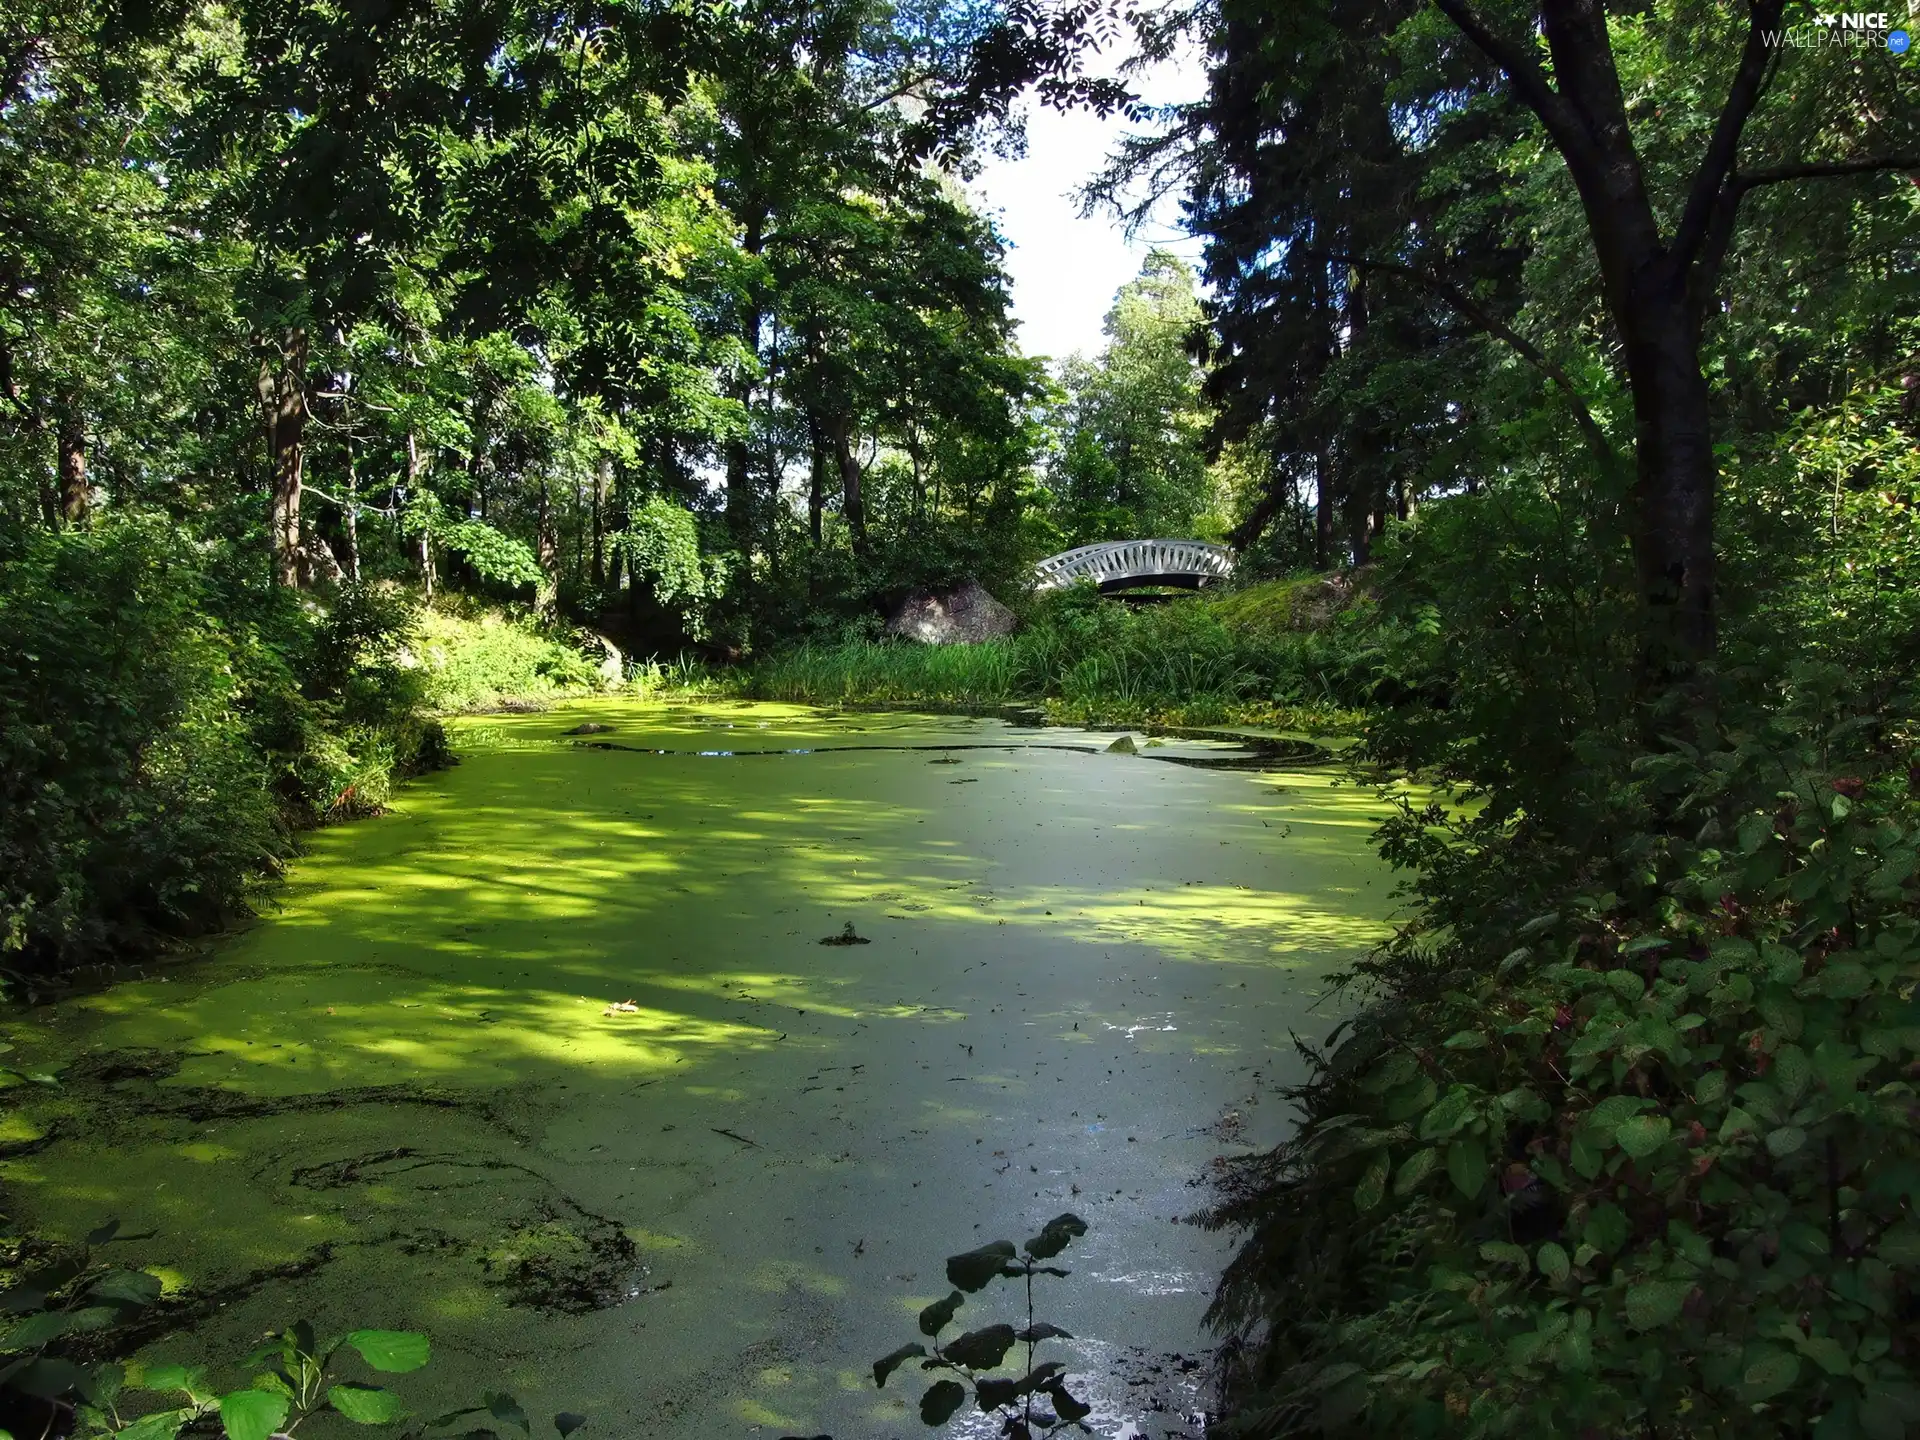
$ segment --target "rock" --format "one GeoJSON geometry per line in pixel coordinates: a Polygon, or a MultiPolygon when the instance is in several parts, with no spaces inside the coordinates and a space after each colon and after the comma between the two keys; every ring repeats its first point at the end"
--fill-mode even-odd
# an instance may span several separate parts
{"type": "Polygon", "coordinates": [[[1137,754],[1137,748],[1130,735],[1123,734],[1106,747],[1107,753],[1132,754],[1137,754]]]}
{"type": "Polygon", "coordinates": [[[1014,613],[974,581],[965,581],[948,591],[914,591],[889,616],[886,626],[887,633],[931,644],[974,643],[1011,634],[1018,624],[1014,613]]]}
{"type": "Polygon", "coordinates": [[[584,722],[562,733],[569,736],[597,734],[611,732],[614,727],[608,724],[596,722],[584,722]]]}

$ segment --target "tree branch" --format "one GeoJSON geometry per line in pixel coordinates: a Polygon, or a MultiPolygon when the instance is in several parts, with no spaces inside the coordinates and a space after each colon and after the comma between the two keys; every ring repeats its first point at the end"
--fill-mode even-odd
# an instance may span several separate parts
{"type": "Polygon", "coordinates": [[[1849,161],[1794,164],[1736,173],[1732,178],[1732,187],[1740,193],[1767,185],[1809,179],[1837,178],[1887,171],[1920,172],[1920,153],[1875,157],[1849,161]]]}
{"type": "Polygon", "coordinates": [[[1569,163],[1591,164],[1594,160],[1591,142],[1565,98],[1555,89],[1535,56],[1527,49],[1495,31],[1466,0],[1433,0],[1434,4],[1464,36],[1505,74],[1521,101],[1541,120],[1569,163]]]}
{"type": "Polygon", "coordinates": [[[1300,246],[1300,253],[1318,255],[1328,261],[1403,278],[1440,297],[1478,329],[1506,344],[1558,388],[1573,411],[1573,418],[1606,474],[1613,476],[1619,472],[1620,459],[1585,400],[1566,372],[1536,345],[1478,303],[1467,291],[1443,278],[1411,266],[1347,253],[1319,251],[1300,246]]]}
{"type": "Polygon", "coordinates": [[[1770,50],[1766,42],[1766,30],[1779,28],[1785,0],[1751,0],[1748,32],[1742,57],[1713,133],[1690,186],[1687,202],[1671,250],[1681,267],[1690,267],[1707,235],[1714,210],[1728,179],[1733,175],[1743,130],[1774,72],[1777,51],[1770,50]]]}

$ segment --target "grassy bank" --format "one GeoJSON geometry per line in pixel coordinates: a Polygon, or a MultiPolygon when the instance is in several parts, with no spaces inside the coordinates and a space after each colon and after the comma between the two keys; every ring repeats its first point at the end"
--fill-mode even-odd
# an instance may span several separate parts
{"type": "Polygon", "coordinates": [[[1335,616],[1318,600],[1318,581],[1260,585],[1219,598],[1189,600],[1135,609],[1090,595],[1060,594],[1035,602],[1014,636],[970,645],[935,646],[858,638],[802,645],[758,662],[743,679],[753,697],[816,704],[920,706],[955,709],[1036,704],[1057,722],[1111,725],[1244,724],[1327,733],[1356,732],[1367,679],[1361,617],[1350,610],[1335,616]]]}

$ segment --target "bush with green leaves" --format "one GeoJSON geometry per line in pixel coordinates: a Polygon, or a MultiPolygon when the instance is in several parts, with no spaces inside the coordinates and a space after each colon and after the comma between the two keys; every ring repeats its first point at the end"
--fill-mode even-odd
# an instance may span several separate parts
{"type": "Polygon", "coordinates": [[[1504,804],[1404,806],[1385,831],[1385,853],[1417,875],[1415,918],[1348,980],[1371,993],[1294,1096],[1307,1118],[1279,1151],[1234,1166],[1212,1221],[1247,1228],[1250,1240],[1224,1280],[1214,1318],[1247,1331],[1229,1434],[1713,1436],[1810,1433],[1824,1440],[1897,1440],[1920,1423],[1920,838],[1920,730],[1910,703],[1864,714],[1847,676],[1805,664],[1782,676],[1774,705],[1723,706],[1703,745],[1670,738],[1622,767],[1585,769],[1591,797],[1578,824],[1504,804]]]}
{"type": "Polygon", "coordinates": [[[244,911],[251,880],[288,853],[288,837],[269,788],[267,758],[251,740],[234,647],[212,613],[213,596],[189,546],[164,525],[127,523],[86,533],[30,534],[0,550],[0,965],[16,973],[70,964],[140,944],[154,933],[204,930],[244,911]]]}
{"type": "Polygon", "coordinates": [[[1091,1408],[1068,1390],[1068,1367],[1061,1361],[1038,1362],[1037,1349],[1044,1341],[1073,1338],[1061,1327],[1035,1319],[1033,1285],[1035,1276],[1066,1277],[1072,1272],[1049,1263],[1088,1229],[1079,1217],[1067,1212],[1049,1221],[1017,1251],[1011,1241],[997,1241],[948,1258],[945,1271],[953,1292],[923,1309],[917,1325],[926,1342],[909,1342],[873,1363],[874,1382],[881,1388],[901,1366],[918,1359],[920,1370],[945,1373],[924,1391],[917,1406],[921,1421],[932,1428],[947,1424],[971,1399],[979,1413],[998,1418],[1001,1432],[1011,1440],[1028,1440],[1072,1427],[1084,1431],[1091,1408]],[[968,1330],[944,1341],[940,1339],[970,1295],[981,1291],[1000,1278],[1024,1284],[1025,1324],[1019,1327],[1003,1322],[968,1330]],[[1024,1346],[1024,1365],[1019,1376],[995,1376],[1016,1346],[1024,1346]]]}
{"type": "Polygon", "coordinates": [[[420,682],[400,661],[414,622],[412,608],[391,593],[347,585],[326,606],[225,573],[185,532],[157,520],[126,517],[83,530],[0,534],[0,970],[19,977],[139,953],[163,937],[202,933],[244,913],[255,885],[290,854],[295,827],[380,809],[394,781],[446,760],[445,736],[424,712],[420,682]]]}

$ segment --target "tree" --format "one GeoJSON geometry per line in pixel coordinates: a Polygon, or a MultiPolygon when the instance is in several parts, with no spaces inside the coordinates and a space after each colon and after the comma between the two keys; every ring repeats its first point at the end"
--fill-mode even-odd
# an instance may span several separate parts
{"type": "Polygon", "coordinates": [[[1138,276],[1120,289],[1103,325],[1109,341],[1095,360],[1071,356],[1062,366],[1063,401],[1059,450],[1048,483],[1057,494],[1070,542],[1186,535],[1212,510],[1215,498],[1204,445],[1208,417],[1202,399],[1202,370],[1188,349],[1203,318],[1192,269],[1170,252],[1156,250],[1148,255],[1138,276]]]}

